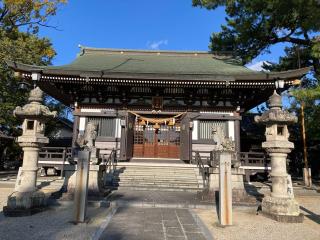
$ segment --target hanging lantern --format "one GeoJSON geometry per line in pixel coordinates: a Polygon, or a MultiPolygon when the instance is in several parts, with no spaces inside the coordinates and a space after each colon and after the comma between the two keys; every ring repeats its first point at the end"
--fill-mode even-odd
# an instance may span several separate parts
{"type": "Polygon", "coordinates": [[[154,126],[154,129],[159,129],[160,127],[160,126],[157,122],[154,126]]]}
{"type": "Polygon", "coordinates": [[[170,120],[168,124],[168,126],[174,126],[174,124],[173,120],[170,120]]]}
{"type": "Polygon", "coordinates": [[[144,119],[142,119],[139,124],[139,125],[144,126],[146,125],[146,123],[144,119]]]}

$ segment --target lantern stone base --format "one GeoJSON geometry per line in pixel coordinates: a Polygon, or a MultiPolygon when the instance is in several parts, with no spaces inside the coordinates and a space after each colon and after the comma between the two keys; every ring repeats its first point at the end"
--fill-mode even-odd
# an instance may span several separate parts
{"type": "MultiPolygon", "coordinates": [[[[89,168],[88,194],[89,199],[93,199],[97,198],[104,197],[110,192],[108,190],[104,188],[104,175],[106,166],[104,165],[90,165],[89,168]]],[[[63,198],[67,200],[69,200],[73,199],[76,181],[77,166],[73,167],[75,168],[66,169],[64,170],[64,174],[66,181],[64,184],[64,188],[66,189],[66,194],[64,194],[63,198]]]]}
{"type": "Polygon", "coordinates": [[[297,202],[292,198],[277,198],[269,196],[266,196],[262,201],[262,214],[270,218],[280,222],[296,223],[300,223],[303,222],[303,214],[300,213],[299,206],[297,202]]]}
{"type": "Polygon", "coordinates": [[[10,217],[28,216],[44,210],[47,205],[46,198],[44,193],[40,191],[35,191],[33,192],[14,192],[8,197],[7,204],[8,205],[3,208],[4,215],[10,217]]]}
{"type": "Polygon", "coordinates": [[[92,198],[93,197],[104,197],[108,193],[104,187],[104,175],[106,167],[105,165],[90,165],[89,173],[88,192],[88,196],[92,198]]]}

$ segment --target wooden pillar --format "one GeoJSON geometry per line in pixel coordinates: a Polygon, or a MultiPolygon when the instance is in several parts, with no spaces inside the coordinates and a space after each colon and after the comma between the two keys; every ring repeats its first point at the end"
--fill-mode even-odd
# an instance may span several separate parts
{"type": "Polygon", "coordinates": [[[120,147],[120,154],[119,159],[123,161],[127,160],[127,156],[126,152],[127,146],[127,127],[126,129],[127,121],[127,112],[125,111],[119,111],[118,113],[121,123],[121,130],[120,147]]]}
{"type": "Polygon", "coordinates": [[[80,118],[77,114],[81,111],[79,110],[81,109],[77,108],[73,111],[74,119],[73,126],[72,143],[72,156],[74,156],[74,150],[76,146],[76,141],[78,137],[79,132],[79,128],[80,118]]]}
{"type": "MultiPolygon", "coordinates": [[[[234,126],[235,142],[235,147],[236,153],[239,153],[241,151],[240,132],[241,131],[240,126],[240,118],[238,119],[234,120],[234,126]]],[[[236,112],[234,114],[235,116],[239,116],[240,117],[240,113],[236,112]]]]}

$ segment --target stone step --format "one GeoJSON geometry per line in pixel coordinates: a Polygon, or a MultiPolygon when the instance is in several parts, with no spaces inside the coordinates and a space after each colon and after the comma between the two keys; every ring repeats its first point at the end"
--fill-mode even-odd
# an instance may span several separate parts
{"type": "Polygon", "coordinates": [[[144,169],[134,170],[126,169],[124,170],[116,170],[117,172],[126,173],[149,173],[166,174],[192,174],[198,172],[196,171],[186,171],[184,170],[164,171],[160,169],[154,169],[150,170],[144,169]]]}
{"type": "Polygon", "coordinates": [[[203,185],[202,176],[200,176],[199,171],[197,167],[193,165],[181,164],[159,164],[141,163],[135,164],[131,163],[129,164],[124,164],[118,165],[113,180],[111,187],[120,188],[125,188],[133,190],[144,190],[179,191],[190,191],[195,192],[203,190],[203,185]]]}
{"type": "Polygon", "coordinates": [[[177,176],[200,176],[200,175],[193,172],[191,173],[178,173],[180,172],[174,173],[166,173],[148,172],[135,172],[115,172],[115,175],[119,175],[132,176],[136,175],[147,176],[168,176],[172,177],[177,176]]]}
{"type": "Polygon", "coordinates": [[[169,181],[142,181],[133,180],[131,181],[113,181],[113,183],[122,184],[151,184],[155,185],[159,184],[159,185],[163,184],[174,185],[200,185],[199,182],[183,182],[175,181],[177,182],[169,181]]]}
{"type": "Polygon", "coordinates": [[[198,192],[204,190],[201,188],[184,188],[166,187],[154,187],[150,186],[144,187],[146,186],[142,186],[136,187],[138,186],[132,187],[130,187],[120,186],[116,188],[119,190],[135,190],[140,191],[138,190],[145,191],[170,191],[185,192],[198,192]]]}
{"type": "Polygon", "coordinates": [[[110,186],[119,186],[136,187],[146,187],[150,186],[157,187],[168,187],[185,188],[187,189],[192,188],[197,188],[201,187],[197,184],[179,184],[161,183],[163,184],[157,183],[141,183],[123,182],[118,182],[120,183],[115,183],[110,186]]]}
{"type": "Polygon", "coordinates": [[[119,162],[118,164],[117,162],[117,167],[121,168],[122,167],[141,167],[141,166],[145,168],[152,167],[170,168],[197,168],[197,165],[191,164],[176,164],[172,163],[168,164],[169,163],[164,164],[160,163],[150,163],[144,162],[140,163],[124,162],[119,162]]]}
{"type": "Polygon", "coordinates": [[[199,176],[174,176],[162,175],[164,176],[156,175],[126,175],[120,174],[122,175],[116,176],[113,178],[130,179],[138,178],[151,179],[169,179],[167,180],[173,179],[173,180],[177,179],[181,180],[198,179],[203,179],[199,176]]]}
{"type": "Polygon", "coordinates": [[[129,179],[129,180],[133,179],[150,180],[159,180],[176,181],[174,180],[181,181],[190,181],[188,180],[198,181],[202,180],[202,177],[200,176],[170,176],[148,175],[120,175],[118,176],[114,176],[114,179],[120,179],[124,180],[129,179]]]}
{"type": "Polygon", "coordinates": [[[168,171],[162,171],[161,169],[151,170],[142,169],[136,170],[128,170],[125,169],[121,170],[115,170],[115,172],[122,173],[150,173],[167,174],[199,174],[199,172],[198,170],[186,171],[182,170],[168,171]]]}
{"type": "Polygon", "coordinates": [[[173,172],[157,171],[115,171],[115,173],[124,174],[151,174],[166,175],[164,174],[173,175],[177,174],[180,175],[200,175],[199,173],[194,171],[190,172],[177,171],[173,172]]]}

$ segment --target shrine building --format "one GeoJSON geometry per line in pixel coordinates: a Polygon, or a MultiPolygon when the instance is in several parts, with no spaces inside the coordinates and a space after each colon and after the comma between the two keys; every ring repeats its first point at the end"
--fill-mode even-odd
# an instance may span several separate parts
{"type": "Polygon", "coordinates": [[[235,141],[236,150],[240,153],[240,128],[241,114],[266,101],[276,88],[282,91],[288,88],[310,70],[306,68],[282,72],[259,72],[251,70],[241,65],[235,58],[225,53],[213,53],[194,51],[163,51],[112,49],[104,49],[81,47],[81,51],[72,63],[61,66],[41,66],[27,65],[15,62],[8,62],[9,66],[25,81],[34,82],[45,92],[66,105],[74,108],[73,144],[79,133],[84,132],[87,121],[93,121],[99,123],[98,135],[96,143],[97,147],[107,149],[118,149],[119,159],[125,161],[137,158],[181,159],[186,162],[191,160],[194,151],[212,151],[214,143],[213,136],[214,129],[221,128],[226,135],[235,141]]]}

